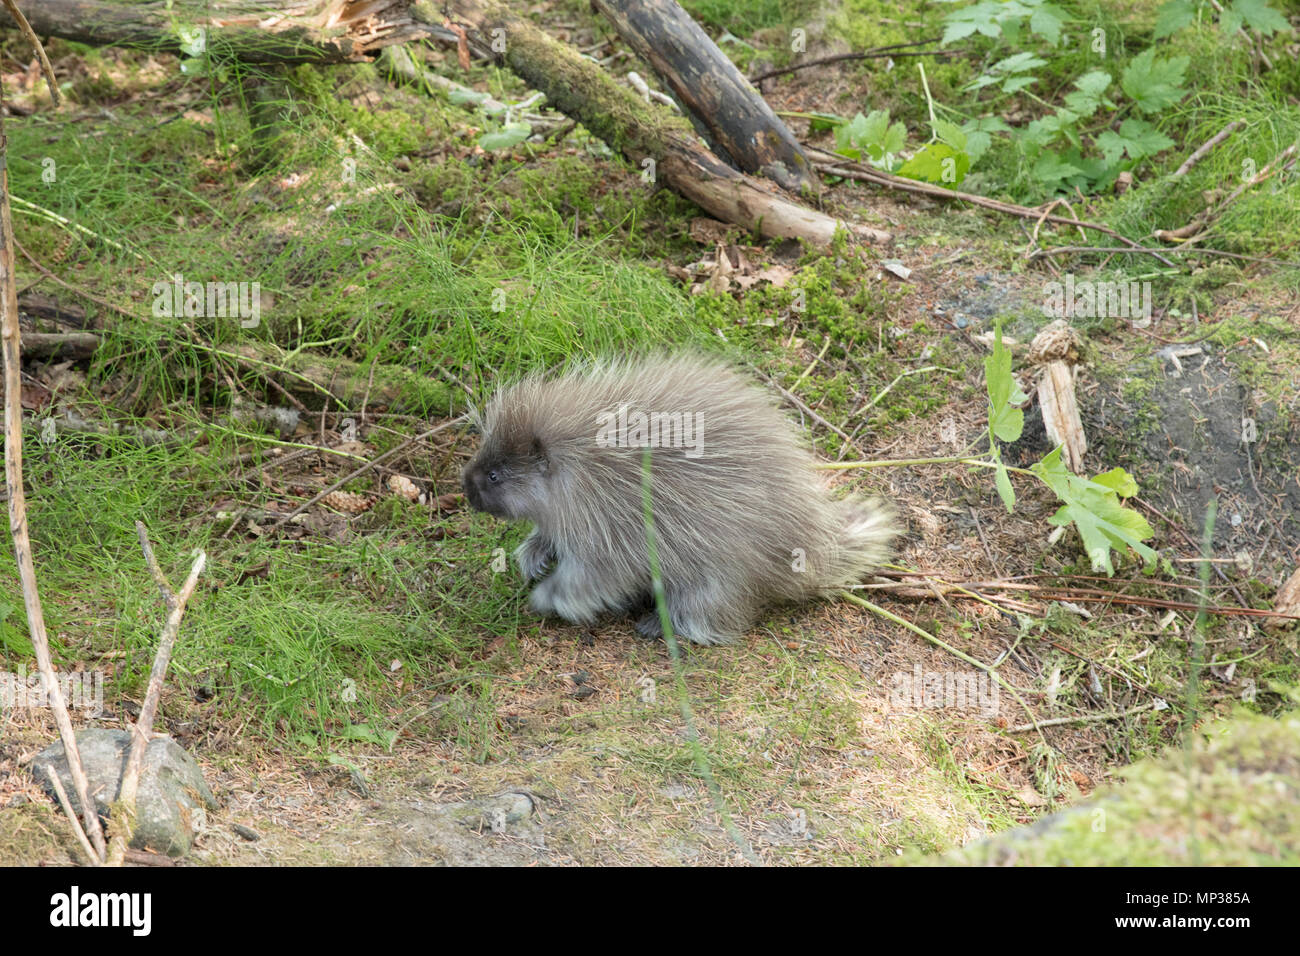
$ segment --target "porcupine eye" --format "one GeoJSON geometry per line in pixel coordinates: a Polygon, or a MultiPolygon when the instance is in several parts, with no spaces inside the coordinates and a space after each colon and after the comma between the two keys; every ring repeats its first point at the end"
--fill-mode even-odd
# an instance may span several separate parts
{"type": "Polygon", "coordinates": [[[495,484],[499,483],[501,477],[498,472],[494,470],[490,470],[488,473],[488,479],[491,483],[495,484]]]}

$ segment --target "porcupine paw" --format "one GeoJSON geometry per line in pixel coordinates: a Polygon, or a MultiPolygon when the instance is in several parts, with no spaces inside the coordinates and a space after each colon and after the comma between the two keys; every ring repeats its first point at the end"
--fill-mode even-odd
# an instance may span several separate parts
{"type": "Polygon", "coordinates": [[[534,530],[514,552],[514,558],[525,580],[531,582],[543,576],[556,557],[554,550],[549,541],[534,530]]]}
{"type": "Polygon", "coordinates": [[[572,623],[589,623],[596,619],[604,608],[597,591],[586,576],[584,570],[569,562],[560,561],[550,574],[533,587],[529,602],[530,609],[538,615],[559,617],[572,623]]]}
{"type": "MultiPolygon", "coordinates": [[[[697,644],[706,645],[725,643],[730,640],[730,636],[720,634],[704,619],[670,612],[670,621],[675,637],[697,644]]],[[[659,614],[656,608],[636,618],[633,627],[638,634],[647,639],[663,639],[663,631],[659,614]]]]}
{"type": "Polygon", "coordinates": [[[634,629],[641,637],[651,640],[661,638],[663,634],[659,615],[657,610],[653,610],[638,617],[633,624],[634,629]]]}

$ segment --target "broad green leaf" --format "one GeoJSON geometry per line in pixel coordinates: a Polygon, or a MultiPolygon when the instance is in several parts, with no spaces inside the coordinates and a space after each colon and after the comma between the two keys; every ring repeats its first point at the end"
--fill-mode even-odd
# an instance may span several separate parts
{"type": "Polygon", "coordinates": [[[1267,36],[1277,32],[1290,32],[1290,24],[1282,14],[1268,6],[1266,0],[1234,0],[1225,10],[1223,16],[1225,21],[1230,15],[1239,22],[1244,21],[1250,28],[1267,36]]]}
{"type": "Polygon", "coordinates": [[[1128,498],[1136,495],[1139,489],[1136,480],[1123,468],[1118,466],[1109,471],[1101,474],[1092,479],[1096,483],[1112,490],[1121,498],[1128,498]]]}
{"type": "Polygon", "coordinates": [[[526,140],[532,133],[532,126],[527,123],[514,123],[505,125],[500,131],[486,133],[480,137],[478,144],[485,150],[497,150],[510,148],[526,140]]]}
{"type": "Polygon", "coordinates": [[[970,165],[970,159],[967,153],[957,150],[942,141],[927,145],[899,168],[898,175],[917,180],[955,188],[963,180],[970,165]]]}
{"type": "Polygon", "coordinates": [[[1153,35],[1155,39],[1161,39],[1191,24],[1195,18],[1195,11],[1191,0],[1172,0],[1159,8],[1153,35]]]}
{"type": "Polygon", "coordinates": [[[967,137],[962,128],[950,122],[940,119],[936,119],[934,125],[935,132],[939,140],[959,151],[967,151],[967,137]]]}
{"type": "Polygon", "coordinates": [[[1002,344],[1001,325],[995,327],[994,350],[985,360],[986,390],[990,401],[989,424],[991,433],[1002,441],[1011,442],[1019,438],[1023,429],[1023,412],[1011,404],[1024,402],[1027,398],[1016,383],[1011,373],[1011,354],[1002,344]]]}
{"type": "Polygon", "coordinates": [[[1046,65],[1047,61],[1040,58],[1029,52],[1022,52],[997,62],[991,69],[997,72],[1008,74],[1025,72],[1046,65]]]}
{"type": "MultiPolygon", "coordinates": [[[[1132,548],[1148,564],[1156,559],[1156,552],[1142,542],[1155,533],[1144,517],[1135,511],[1122,505],[1113,487],[1072,474],[1061,461],[1061,448],[1059,447],[1031,468],[1052,490],[1063,503],[1048,522],[1060,526],[1073,523],[1078,531],[1094,570],[1103,571],[1109,576],[1114,573],[1110,552],[1112,548],[1122,551],[1125,547],[1132,548]]],[[[1115,474],[1117,468],[1103,476],[1112,484],[1129,485],[1115,474]]]]}
{"type": "Polygon", "coordinates": [[[995,132],[1009,132],[1012,128],[998,117],[985,117],[968,121],[961,127],[967,138],[967,145],[966,150],[973,164],[977,162],[987,151],[991,145],[992,138],[991,134],[995,132]]]}
{"type": "Polygon", "coordinates": [[[1058,183],[1081,174],[1082,170],[1054,153],[1045,151],[1035,164],[1032,173],[1035,178],[1047,185],[1058,183]]]}
{"type": "Polygon", "coordinates": [[[995,484],[999,495],[1009,513],[1013,512],[1015,503],[1015,493],[1009,478],[1009,474],[1005,466],[998,462],[998,467],[995,472],[995,484]]]}
{"type": "Polygon", "coordinates": [[[897,155],[903,148],[906,142],[906,129],[902,121],[891,123],[888,110],[877,110],[866,116],[859,112],[851,121],[840,126],[836,131],[837,152],[859,159],[864,152],[874,162],[883,162],[888,155],[897,155]]]}
{"type": "Polygon", "coordinates": [[[1053,46],[1057,46],[1060,40],[1062,27],[1066,18],[1064,11],[1050,4],[1043,4],[1037,8],[1031,16],[1029,22],[1031,31],[1043,37],[1053,46]]]}
{"type": "Polygon", "coordinates": [[[1101,105],[1114,106],[1104,94],[1112,81],[1110,74],[1104,71],[1096,70],[1086,74],[1075,81],[1076,90],[1066,95],[1063,100],[1070,111],[1080,117],[1091,116],[1101,105]]]}
{"type": "Polygon", "coordinates": [[[1132,60],[1121,76],[1121,87],[1142,113],[1154,113],[1176,103],[1186,95],[1187,91],[1182,84],[1189,57],[1179,56],[1166,59],[1156,57],[1154,48],[1149,48],[1132,60]]]}

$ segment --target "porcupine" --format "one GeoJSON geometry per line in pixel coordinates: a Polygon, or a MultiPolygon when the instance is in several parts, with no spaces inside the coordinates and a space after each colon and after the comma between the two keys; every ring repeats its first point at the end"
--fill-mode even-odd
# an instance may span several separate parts
{"type": "Polygon", "coordinates": [[[588,624],[607,612],[640,614],[634,626],[646,637],[662,634],[655,603],[643,507],[643,448],[651,447],[651,499],[660,575],[673,632],[698,644],[726,643],[745,631],[766,604],[806,600],[858,581],[887,557],[894,530],[891,509],[876,500],[833,499],[813,468],[815,458],[765,392],[721,361],[696,355],[606,361],[558,375],[533,375],[499,392],[475,418],[483,436],[481,447],[462,475],[470,506],[505,519],[530,519],[535,527],[514,554],[525,580],[538,581],[529,600],[533,612],[588,624]]]}

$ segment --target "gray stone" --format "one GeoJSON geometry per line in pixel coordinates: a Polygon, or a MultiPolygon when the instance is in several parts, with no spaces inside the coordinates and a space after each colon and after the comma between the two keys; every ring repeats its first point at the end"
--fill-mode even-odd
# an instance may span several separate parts
{"type": "MultiPolygon", "coordinates": [[[[177,857],[185,855],[193,844],[196,824],[206,810],[216,809],[218,805],[194,759],[169,736],[157,736],[147,746],[137,794],[136,827],[131,846],[137,849],[147,849],[177,857]]],[[[131,739],[129,732],[106,729],[87,729],[76,732],[77,743],[88,781],[89,791],[102,820],[107,820],[110,803],[117,798],[131,739]]],[[[49,778],[56,769],[61,784],[74,810],[80,817],[81,807],[66,762],[63,744],[59,742],[47,748],[34,758],[31,768],[32,774],[51,796],[56,797],[49,778]]]]}

